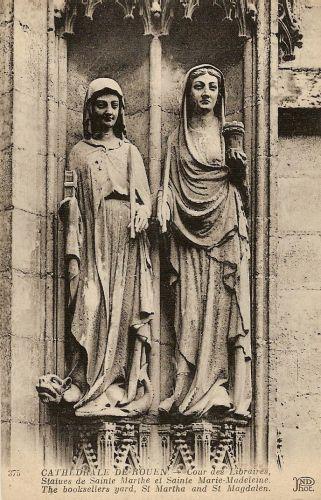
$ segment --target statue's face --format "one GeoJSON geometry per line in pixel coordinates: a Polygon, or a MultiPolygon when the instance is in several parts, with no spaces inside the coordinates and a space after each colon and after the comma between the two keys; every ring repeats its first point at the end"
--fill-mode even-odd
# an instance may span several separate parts
{"type": "Polygon", "coordinates": [[[95,101],[93,107],[93,118],[95,122],[95,129],[103,131],[107,131],[111,128],[113,128],[117,120],[119,112],[119,97],[115,94],[105,94],[98,97],[95,101]]]}
{"type": "Polygon", "coordinates": [[[202,114],[207,113],[213,111],[218,98],[219,90],[218,79],[214,76],[210,75],[206,73],[195,78],[192,83],[191,90],[191,101],[193,106],[194,112],[202,114]]]}

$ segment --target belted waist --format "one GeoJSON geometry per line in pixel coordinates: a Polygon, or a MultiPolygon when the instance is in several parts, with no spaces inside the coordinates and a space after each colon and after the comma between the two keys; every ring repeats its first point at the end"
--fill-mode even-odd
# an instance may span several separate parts
{"type": "Polygon", "coordinates": [[[110,199],[115,200],[119,200],[128,201],[129,203],[130,199],[129,195],[127,195],[121,194],[115,191],[109,194],[109,195],[105,197],[105,200],[110,200],[110,199]]]}

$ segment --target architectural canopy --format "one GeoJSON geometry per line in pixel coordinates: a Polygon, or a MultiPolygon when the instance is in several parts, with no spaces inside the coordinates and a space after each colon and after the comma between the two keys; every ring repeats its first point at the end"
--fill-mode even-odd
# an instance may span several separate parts
{"type": "Polygon", "coordinates": [[[222,9],[223,19],[232,22],[236,22],[238,26],[239,36],[247,38],[251,36],[252,29],[256,21],[256,0],[206,0],[200,3],[200,0],[67,0],[64,2],[61,0],[56,0],[55,14],[59,24],[63,27],[63,34],[72,34],[77,16],[84,16],[92,20],[96,9],[101,5],[112,3],[119,6],[123,10],[124,18],[130,19],[136,16],[141,16],[143,22],[145,35],[168,35],[171,23],[174,17],[192,20],[194,12],[198,9],[206,7],[217,6],[222,9]]]}
{"type": "MultiPolygon", "coordinates": [[[[63,35],[73,34],[75,21],[79,15],[92,20],[96,9],[103,4],[113,4],[122,10],[125,19],[133,19],[135,15],[142,18],[144,29],[144,34],[160,36],[169,34],[171,24],[174,18],[192,20],[195,10],[211,7],[220,7],[223,16],[221,20],[236,23],[238,27],[238,35],[243,38],[250,38],[255,28],[257,16],[257,0],[202,0],[156,0],[55,0],[55,10],[56,26],[63,35]]],[[[302,46],[302,36],[299,24],[294,15],[292,0],[278,0],[278,20],[279,27],[278,34],[280,59],[285,61],[294,59],[294,48],[302,46]]]]}

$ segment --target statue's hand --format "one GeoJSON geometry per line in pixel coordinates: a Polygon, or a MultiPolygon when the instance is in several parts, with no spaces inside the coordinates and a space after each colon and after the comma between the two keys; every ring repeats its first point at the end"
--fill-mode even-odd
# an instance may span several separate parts
{"type": "Polygon", "coordinates": [[[148,212],[145,206],[143,205],[137,205],[135,217],[135,233],[139,233],[147,229],[148,227],[148,212]]]}
{"type": "Polygon", "coordinates": [[[79,281],[79,260],[73,257],[69,259],[68,268],[68,278],[70,294],[70,304],[75,299],[77,292],[79,281]]]}
{"type": "Polygon", "coordinates": [[[247,158],[245,153],[244,152],[234,148],[229,148],[227,151],[227,161],[230,167],[245,167],[246,165],[247,158]]]}
{"type": "Polygon", "coordinates": [[[65,221],[70,209],[70,201],[73,199],[70,197],[65,197],[60,203],[58,212],[60,217],[62,221],[65,221]]]}
{"type": "Polygon", "coordinates": [[[157,207],[157,219],[162,229],[162,233],[166,232],[167,230],[167,222],[170,221],[171,214],[169,205],[166,202],[164,205],[163,201],[162,196],[158,196],[157,207]]]}
{"type": "Polygon", "coordinates": [[[246,179],[246,171],[247,159],[245,153],[239,150],[231,148],[227,152],[227,164],[230,169],[230,181],[238,187],[243,185],[246,179]]]}

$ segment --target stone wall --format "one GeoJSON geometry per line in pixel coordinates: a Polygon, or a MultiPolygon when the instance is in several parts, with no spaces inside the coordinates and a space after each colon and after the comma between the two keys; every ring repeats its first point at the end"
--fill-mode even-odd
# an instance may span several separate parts
{"type": "Polygon", "coordinates": [[[273,250],[271,274],[270,338],[270,435],[274,439],[272,461],[278,457],[287,469],[291,468],[302,475],[311,473],[319,460],[321,450],[320,427],[320,389],[319,364],[321,349],[320,316],[321,279],[320,268],[321,240],[320,236],[321,182],[321,140],[320,125],[321,121],[320,56],[320,2],[301,2],[300,16],[304,44],[302,49],[296,49],[296,60],[282,65],[279,71],[279,130],[278,159],[271,173],[271,246],[273,250]],[[281,447],[277,449],[277,437],[281,447]]]}
{"type": "MultiPolygon", "coordinates": [[[[0,208],[1,243],[0,266],[1,364],[2,396],[1,426],[4,459],[11,458],[11,463],[18,469],[21,465],[27,473],[34,464],[29,458],[30,450],[34,450],[33,460],[41,459],[51,454],[56,426],[55,418],[39,402],[35,387],[41,373],[51,371],[63,373],[63,337],[57,334],[63,330],[56,325],[62,319],[64,303],[62,266],[56,266],[55,255],[60,242],[57,221],[57,205],[62,193],[62,177],[58,178],[59,165],[63,167],[64,145],[60,144],[61,157],[59,157],[57,115],[60,104],[57,95],[57,56],[61,42],[55,39],[53,10],[42,0],[30,0],[27,7],[23,0],[12,2],[8,0],[0,4],[4,21],[1,25],[1,40],[6,70],[2,76],[1,101],[5,119],[1,145],[2,166],[0,208]],[[59,286],[62,293],[57,293],[59,286]]],[[[64,127],[62,121],[59,125],[62,135],[64,127]]]]}
{"type": "Polygon", "coordinates": [[[34,387],[39,372],[45,368],[44,362],[47,345],[50,341],[45,335],[46,312],[45,293],[47,279],[46,242],[47,209],[46,204],[46,149],[47,43],[47,7],[41,0],[33,0],[26,10],[24,1],[4,2],[1,7],[4,11],[5,21],[1,28],[1,35],[7,66],[1,97],[5,119],[5,124],[1,147],[4,160],[0,206],[2,252],[0,258],[1,300],[1,347],[5,357],[2,366],[2,440],[5,455],[9,448],[12,462],[18,465],[27,463],[25,443],[32,444],[34,448],[39,437],[38,426],[42,419],[34,387]]]}
{"type": "Polygon", "coordinates": [[[303,136],[281,137],[279,144],[279,168],[277,176],[278,194],[276,201],[278,208],[278,227],[274,234],[278,241],[277,292],[277,311],[271,332],[271,364],[277,400],[277,411],[278,427],[283,436],[285,465],[298,463],[305,457],[316,460],[320,452],[320,417],[319,413],[321,402],[320,390],[321,384],[318,376],[321,348],[320,315],[321,282],[320,263],[321,246],[320,227],[321,193],[321,172],[319,159],[321,152],[321,137],[303,136]]]}

